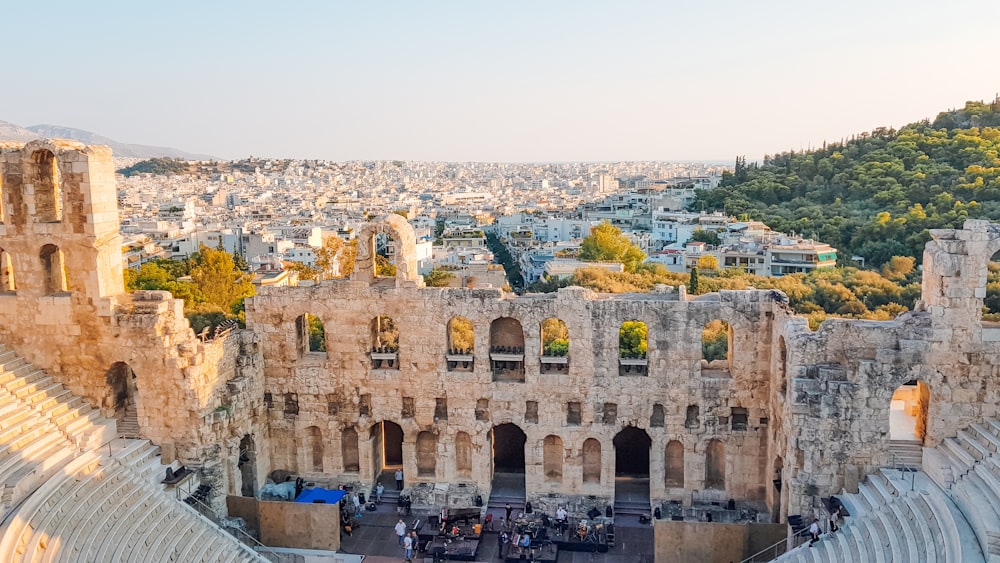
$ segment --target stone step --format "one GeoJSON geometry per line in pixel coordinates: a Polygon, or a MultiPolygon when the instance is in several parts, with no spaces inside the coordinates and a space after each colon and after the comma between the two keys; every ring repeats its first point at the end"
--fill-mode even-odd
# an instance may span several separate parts
{"type": "Polygon", "coordinates": [[[134,532],[134,528],[142,523],[142,518],[151,512],[152,507],[157,504],[154,491],[141,487],[136,487],[137,494],[135,496],[138,500],[128,504],[122,504],[115,510],[112,518],[107,521],[105,531],[100,532],[100,536],[104,538],[100,545],[91,547],[91,552],[96,554],[93,560],[98,561],[112,561],[118,542],[129,537],[134,532]]]}
{"type": "Polygon", "coordinates": [[[47,544],[51,536],[49,524],[61,514],[60,507],[64,505],[67,498],[93,474],[101,469],[100,463],[101,457],[95,453],[89,452],[80,456],[65,466],[64,470],[48,480],[18,508],[18,518],[11,519],[5,532],[0,540],[0,554],[9,554],[16,548],[18,552],[25,554],[24,560],[29,561],[33,560],[39,543],[47,544]]]}
{"type": "Polygon", "coordinates": [[[945,548],[944,558],[949,561],[967,561],[978,560],[983,557],[974,533],[964,517],[955,505],[942,490],[937,488],[925,475],[918,474],[917,479],[924,498],[931,509],[942,533],[943,543],[945,548]]]}
{"type": "Polygon", "coordinates": [[[903,561],[917,561],[919,557],[920,548],[917,541],[927,541],[922,535],[918,540],[916,526],[906,516],[902,500],[897,498],[896,500],[887,504],[888,510],[886,514],[893,520],[893,526],[896,531],[902,533],[901,544],[901,554],[904,556],[903,561]]]}
{"type": "Polygon", "coordinates": [[[1000,519],[986,496],[986,487],[974,472],[971,472],[962,479],[954,484],[951,490],[951,497],[968,520],[975,534],[981,548],[986,553],[990,553],[990,532],[1000,531],[1000,519]]]}
{"type": "Polygon", "coordinates": [[[992,418],[986,418],[984,422],[984,427],[991,431],[995,435],[1000,436],[1000,420],[992,418]]]}
{"type": "Polygon", "coordinates": [[[956,440],[977,460],[981,460],[990,455],[988,447],[983,445],[978,439],[966,430],[960,430],[957,434],[956,440]]]}
{"type": "Polygon", "coordinates": [[[969,453],[953,438],[946,438],[941,444],[940,450],[951,466],[953,471],[953,476],[956,480],[968,472],[977,460],[969,453]]]}
{"type": "Polygon", "coordinates": [[[47,375],[44,371],[37,368],[34,365],[26,365],[7,373],[3,383],[4,388],[16,396],[18,390],[39,381],[51,381],[51,377],[47,375]]]}
{"type": "Polygon", "coordinates": [[[994,453],[1000,450],[1000,436],[998,436],[992,432],[982,424],[976,423],[970,426],[982,444],[992,453],[994,453]]]}
{"type": "Polygon", "coordinates": [[[82,561],[102,561],[96,557],[98,549],[112,537],[111,533],[116,523],[121,523],[127,520],[122,513],[143,505],[143,502],[150,492],[141,488],[131,479],[125,479],[127,485],[121,495],[104,499],[101,503],[94,508],[90,521],[84,524],[83,532],[76,542],[69,543],[63,548],[71,550],[73,558],[82,561]],[[95,546],[94,541],[101,542],[95,546]]]}
{"type": "Polygon", "coordinates": [[[936,563],[937,559],[937,554],[939,550],[937,534],[933,533],[926,519],[918,510],[912,497],[906,496],[902,498],[903,502],[901,506],[904,516],[911,522],[915,537],[921,543],[917,545],[923,556],[923,559],[929,563],[936,563]]]}

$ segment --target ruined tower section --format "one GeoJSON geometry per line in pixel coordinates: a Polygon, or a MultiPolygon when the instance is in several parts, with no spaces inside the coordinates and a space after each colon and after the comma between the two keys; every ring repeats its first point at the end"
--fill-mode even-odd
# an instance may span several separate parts
{"type": "Polygon", "coordinates": [[[122,259],[113,163],[110,148],[62,140],[41,140],[23,144],[6,143],[0,146],[0,296],[0,336],[35,363],[55,371],[60,371],[59,354],[78,355],[91,338],[101,333],[99,325],[108,321],[114,299],[123,293],[122,259]]]}
{"type": "MultiPolygon", "coordinates": [[[[0,142],[0,341],[46,371],[122,427],[161,446],[165,456],[202,469],[204,481],[213,484],[213,493],[253,491],[259,485],[256,464],[268,458],[256,454],[265,433],[256,426],[256,414],[262,409],[261,362],[254,334],[236,331],[203,341],[194,335],[184,314],[183,302],[162,291],[125,293],[114,165],[110,148],[63,140],[40,140],[27,143],[0,142]]],[[[212,495],[211,501],[219,508],[222,495],[212,495]]]]}
{"type": "Polygon", "coordinates": [[[982,320],[989,260],[1000,250],[1000,226],[983,221],[968,220],[962,229],[933,230],[924,252],[922,297],[915,309],[891,321],[862,321],[846,319],[828,319],[813,333],[800,318],[788,317],[777,324],[778,346],[772,369],[776,390],[787,380],[787,390],[773,397],[774,411],[784,413],[776,443],[782,471],[773,471],[783,484],[782,492],[774,497],[784,514],[810,514],[818,499],[845,490],[856,493],[858,482],[881,466],[896,465],[902,442],[916,443],[923,451],[923,470],[935,472],[933,448],[969,425],[997,415],[1000,396],[996,391],[1000,373],[996,359],[1000,350],[1000,324],[982,320]],[[905,412],[907,417],[896,416],[898,431],[901,418],[908,418],[909,432],[893,434],[892,403],[903,403],[894,393],[907,388],[919,393],[919,398],[905,412]]]}

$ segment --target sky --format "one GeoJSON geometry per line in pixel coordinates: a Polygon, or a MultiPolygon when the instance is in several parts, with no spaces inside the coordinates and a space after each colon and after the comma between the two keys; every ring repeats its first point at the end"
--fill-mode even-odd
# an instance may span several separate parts
{"type": "Polygon", "coordinates": [[[43,3],[15,2],[3,6],[1,40],[6,48],[0,88],[0,119],[20,125],[55,124],[87,130],[124,142],[166,146],[225,158],[262,157],[476,161],[732,160],[739,154],[754,160],[768,153],[813,147],[881,126],[899,126],[1000,93],[1000,39],[994,2],[983,0],[846,0],[838,2],[749,0],[569,1],[266,1],[66,2],[55,0],[43,3]]]}

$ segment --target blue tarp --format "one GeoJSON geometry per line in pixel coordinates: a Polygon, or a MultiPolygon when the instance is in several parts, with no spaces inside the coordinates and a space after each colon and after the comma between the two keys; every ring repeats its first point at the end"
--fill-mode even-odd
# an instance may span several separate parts
{"type": "Polygon", "coordinates": [[[298,497],[295,502],[306,503],[312,503],[317,500],[321,500],[328,504],[334,504],[340,501],[347,493],[343,490],[330,490],[318,488],[307,489],[302,492],[298,497]]]}

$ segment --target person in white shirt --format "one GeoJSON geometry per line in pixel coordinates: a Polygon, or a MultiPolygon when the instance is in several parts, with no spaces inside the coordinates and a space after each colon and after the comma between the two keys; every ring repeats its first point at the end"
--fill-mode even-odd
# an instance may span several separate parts
{"type": "Polygon", "coordinates": [[[405,555],[404,557],[407,562],[412,561],[413,551],[413,542],[412,538],[408,535],[403,537],[403,547],[405,555]]]}
{"type": "Polygon", "coordinates": [[[810,547],[819,540],[821,530],[820,527],[818,518],[817,517],[809,527],[809,532],[811,536],[810,547]]]}
{"type": "Polygon", "coordinates": [[[394,528],[395,532],[398,537],[399,545],[402,546],[404,542],[404,538],[406,535],[407,526],[401,518],[398,522],[394,528]]]}

